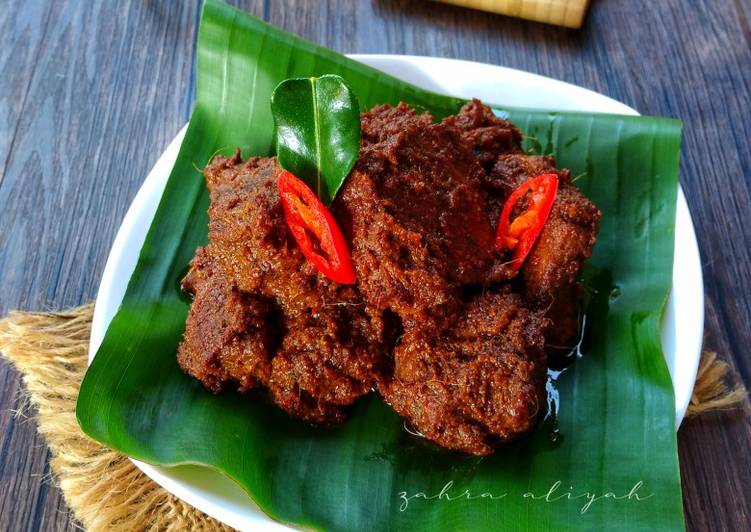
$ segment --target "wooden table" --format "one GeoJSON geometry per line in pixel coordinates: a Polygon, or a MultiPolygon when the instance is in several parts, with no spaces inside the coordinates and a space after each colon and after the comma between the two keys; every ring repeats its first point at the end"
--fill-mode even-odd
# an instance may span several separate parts
{"type": "MultiPolygon", "coordinates": [[[[12,309],[57,309],[93,300],[114,234],[143,179],[163,149],[189,117],[194,94],[195,41],[200,1],[31,0],[4,4],[0,12],[0,256],[1,282],[0,315],[12,309]]],[[[420,0],[262,0],[238,2],[243,8],[279,26],[341,52],[416,54],[477,60],[522,69],[581,85],[622,101],[646,114],[676,116],[685,122],[681,177],[698,232],[707,296],[706,345],[729,360],[747,386],[751,387],[751,206],[751,4],[745,0],[594,0],[583,31],[572,31],[420,0]]],[[[751,425],[747,416],[715,413],[685,421],[678,436],[688,530],[751,530],[751,425]]],[[[4,362],[0,367],[0,530],[74,530],[70,515],[49,473],[48,452],[32,421],[14,411],[29,412],[19,401],[19,375],[4,362]]]]}

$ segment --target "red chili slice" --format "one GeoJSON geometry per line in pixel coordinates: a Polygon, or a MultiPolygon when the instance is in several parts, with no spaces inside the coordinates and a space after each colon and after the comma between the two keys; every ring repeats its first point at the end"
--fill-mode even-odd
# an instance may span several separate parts
{"type": "Polygon", "coordinates": [[[497,230],[495,244],[497,249],[503,250],[508,249],[514,251],[512,258],[511,266],[515,271],[520,268],[540,234],[548,218],[557,193],[558,183],[558,177],[554,174],[541,174],[526,181],[515,190],[511,194],[504,205],[497,230]],[[511,215],[518,202],[529,194],[528,205],[521,214],[510,220],[511,215]]]}
{"type": "Polygon", "coordinates": [[[355,284],[356,276],[348,248],[341,231],[331,213],[306,184],[285,169],[278,178],[278,188],[287,223],[304,256],[322,273],[333,281],[342,284],[355,284]]]}

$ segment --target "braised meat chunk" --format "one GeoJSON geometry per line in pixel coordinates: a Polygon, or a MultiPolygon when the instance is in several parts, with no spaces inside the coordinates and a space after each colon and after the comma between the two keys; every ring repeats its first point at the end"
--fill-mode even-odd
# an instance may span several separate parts
{"type": "Polygon", "coordinates": [[[269,380],[271,372],[271,357],[276,341],[274,324],[268,319],[273,315],[267,302],[240,291],[217,270],[202,248],[194,259],[190,275],[183,281],[183,288],[194,296],[194,301],[189,313],[184,340],[178,351],[178,361],[183,368],[201,381],[207,388],[216,393],[222,390],[226,382],[232,381],[238,390],[244,391],[269,380]]]}
{"type": "Polygon", "coordinates": [[[581,291],[577,278],[584,262],[590,255],[596,240],[597,228],[601,214],[594,204],[573,184],[569,170],[556,169],[554,157],[523,154],[521,147],[522,136],[516,127],[508,121],[500,118],[478,100],[473,100],[462,107],[458,114],[444,119],[444,123],[454,125],[462,131],[462,138],[469,143],[486,170],[483,183],[488,199],[490,219],[497,220],[507,199],[516,188],[535,176],[546,173],[558,175],[558,192],[550,216],[521,270],[523,292],[532,309],[545,309],[549,319],[545,334],[547,346],[552,350],[566,350],[574,345],[580,333],[579,319],[581,291]]]}
{"type": "Polygon", "coordinates": [[[352,258],[358,275],[358,287],[369,303],[383,309],[390,308],[404,319],[436,321],[440,324],[457,307],[459,286],[469,284],[480,284],[502,279],[492,266],[500,260],[493,250],[494,229],[488,216],[487,198],[482,185],[484,171],[455,127],[434,123],[428,113],[420,115],[402,103],[399,107],[380,106],[362,115],[363,143],[358,162],[335,202],[334,213],[351,243],[352,258]]]}
{"type": "Polygon", "coordinates": [[[524,307],[520,296],[506,292],[479,296],[466,305],[454,326],[437,334],[423,327],[414,327],[407,330],[396,349],[394,376],[379,388],[387,402],[421,434],[445,447],[479,455],[490,454],[498,443],[514,440],[534,427],[539,415],[544,413],[546,368],[542,330],[545,321],[524,307]]]}
{"type": "Polygon", "coordinates": [[[571,348],[579,334],[579,313],[581,290],[577,278],[585,260],[589,258],[596,240],[597,228],[601,214],[595,205],[580,192],[571,181],[571,173],[567,170],[555,169],[555,160],[551,157],[516,154],[506,154],[499,156],[488,178],[488,188],[492,198],[505,198],[518,186],[534,176],[545,173],[555,173],[559,178],[558,192],[549,217],[521,270],[525,297],[533,308],[546,309],[550,324],[546,332],[546,342],[549,347],[560,349],[571,348]]]}
{"type": "Polygon", "coordinates": [[[371,313],[364,305],[355,287],[334,284],[314,269],[303,257],[285,225],[276,185],[280,169],[273,158],[242,160],[238,151],[233,158],[216,157],[204,172],[211,195],[208,245],[198,250],[183,286],[194,298],[188,317],[184,339],[178,350],[178,360],[183,370],[202,381],[214,393],[230,386],[241,392],[257,387],[267,388],[273,400],[290,414],[311,422],[325,424],[340,422],[346,417],[346,407],[375,386],[380,374],[382,325],[380,315],[371,313]]]}
{"type": "Polygon", "coordinates": [[[477,160],[486,170],[490,170],[500,154],[521,152],[522,135],[515,125],[508,121],[497,117],[490,108],[484,105],[479,100],[475,99],[463,106],[457,114],[444,119],[443,123],[456,128],[464,141],[471,147],[477,160]]]}

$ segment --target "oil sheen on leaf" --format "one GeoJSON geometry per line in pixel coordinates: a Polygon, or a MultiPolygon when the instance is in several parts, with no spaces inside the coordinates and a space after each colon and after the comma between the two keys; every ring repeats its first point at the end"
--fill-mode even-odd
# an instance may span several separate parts
{"type": "Polygon", "coordinates": [[[334,75],[325,75],[320,77],[289,79],[280,83],[274,91],[271,100],[271,109],[277,132],[277,155],[280,165],[305,182],[325,204],[330,203],[356,161],[360,145],[360,133],[359,104],[356,96],[341,77],[334,75]]]}
{"type": "Polygon", "coordinates": [[[402,420],[375,398],[360,401],[344,426],[314,429],[255,399],[235,394],[212,395],[178,369],[175,356],[189,306],[175,289],[197,247],[206,243],[208,192],[199,170],[216,151],[241,147],[245,156],[273,154],[274,124],[269,104],[272,92],[282,80],[332,74],[343,76],[365,107],[402,101],[430,111],[437,120],[459,109],[460,100],[430,93],[275,28],[215,0],[206,1],[198,36],[197,99],[189,127],[120,308],[81,386],[76,415],[83,430],[95,440],[135,458],[158,465],[207,464],[231,477],[274,519],[310,530],[543,530],[674,531],[683,529],[672,385],[660,346],[660,317],[671,285],[680,124],[670,119],[503,109],[529,138],[547,138],[560,166],[570,168],[580,187],[604,212],[598,242],[584,273],[589,304],[582,358],[558,378],[558,436],[553,444],[546,425],[519,442],[501,447],[493,456],[479,459],[443,451],[404,430],[402,420]],[[620,298],[609,297],[613,287],[620,287],[620,298]]]}

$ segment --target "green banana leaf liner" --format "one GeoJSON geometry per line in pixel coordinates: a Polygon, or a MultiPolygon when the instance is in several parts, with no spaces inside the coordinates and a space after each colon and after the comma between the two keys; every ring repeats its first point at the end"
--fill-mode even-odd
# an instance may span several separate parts
{"type": "Polygon", "coordinates": [[[557,379],[559,412],[532,435],[483,458],[448,452],[407,432],[401,419],[375,396],[359,401],[347,423],[331,429],[309,427],[268,404],[231,393],[215,397],[179,370],[175,357],[189,305],[177,288],[196,247],[207,242],[208,193],[200,171],[214,153],[240,146],[244,156],[273,154],[274,126],[268,101],[275,86],[286,78],[338,73],[351,85],[364,107],[402,101],[430,110],[437,119],[457,111],[463,101],[430,93],[284,32],[214,0],[205,3],[198,39],[197,97],[190,124],[124,299],[81,386],[76,415],[83,430],[94,439],[139,460],[160,465],[205,464],[233,478],[272,519],[300,527],[325,530],[680,530],[684,527],[676,444],[674,396],[660,341],[660,319],[671,284],[681,123],[662,118],[502,109],[527,135],[526,148],[556,155],[559,164],[581,177],[575,182],[604,212],[598,242],[584,273],[589,302],[583,356],[557,379]]]}

